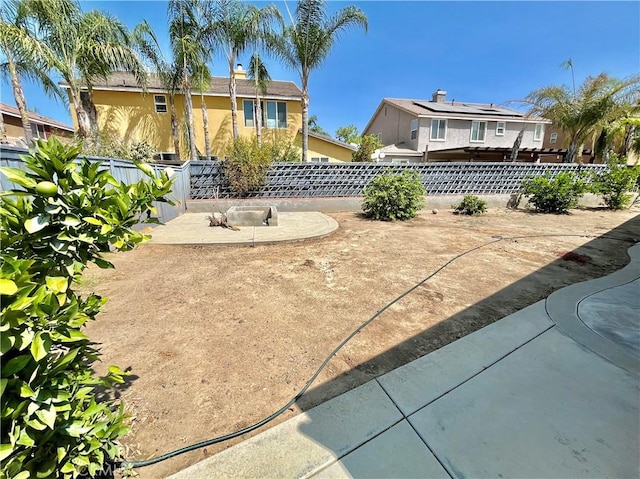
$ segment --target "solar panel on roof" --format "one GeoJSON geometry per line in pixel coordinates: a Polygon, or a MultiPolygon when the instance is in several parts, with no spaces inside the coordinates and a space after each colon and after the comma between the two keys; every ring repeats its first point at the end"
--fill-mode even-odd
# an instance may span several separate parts
{"type": "Polygon", "coordinates": [[[524,116],[518,112],[505,109],[499,107],[493,108],[483,108],[461,104],[440,103],[434,102],[414,102],[414,104],[431,111],[441,113],[450,113],[485,115],[489,113],[495,116],[516,116],[520,117],[524,116]]]}

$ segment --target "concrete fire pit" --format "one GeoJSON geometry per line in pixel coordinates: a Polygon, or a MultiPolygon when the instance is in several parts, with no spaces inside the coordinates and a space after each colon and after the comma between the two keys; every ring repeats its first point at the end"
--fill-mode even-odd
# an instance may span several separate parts
{"type": "Polygon", "coordinates": [[[254,226],[278,226],[278,214],[276,206],[231,206],[227,212],[227,221],[230,225],[239,227],[254,226]]]}

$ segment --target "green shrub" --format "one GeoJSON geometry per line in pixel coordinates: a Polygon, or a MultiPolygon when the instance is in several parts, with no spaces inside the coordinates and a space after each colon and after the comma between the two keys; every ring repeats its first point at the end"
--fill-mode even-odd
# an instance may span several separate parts
{"type": "Polygon", "coordinates": [[[630,204],[632,196],[629,192],[635,188],[640,175],[640,167],[636,166],[631,167],[626,165],[626,157],[620,158],[613,153],[608,163],[608,169],[603,172],[594,174],[592,181],[592,191],[597,194],[601,194],[606,206],[611,209],[622,209],[626,207],[630,204]]]}
{"type": "Polygon", "coordinates": [[[94,475],[121,453],[118,439],[128,431],[123,404],[99,399],[97,390],[124,382],[125,373],[113,365],[105,377],[94,377],[92,365],[99,357],[98,351],[82,330],[87,321],[94,319],[106,300],[94,294],[82,297],[73,290],[88,262],[103,268],[113,267],[101,255],[111,249],[128,250],[148,237],[131,229],[142,214],[154,212],[152,201],[162,201],[171,190],[171,182],[166,172],[156,179],[149,165],[139,164],[140,169],[152,179],[129,185],[117,181],[97,163],[84,160],[73,163],[81,149],[77,146],[65,146],[52,137],[48,142],[38,141],[34,152],[23,157],[27,171],[14,168],[1,168],[1,173],[24,190],[3,192],[0,198],[0,239],[3,248],[0,254],[1,333],[0,348],[2,363],[0,385],[1,394],[0,477],[55,477],[70,478],[85,474],[94,475]]]}
{"type": "Polygon", "coordinates": [[[272,162],[270,147],[266,142],[259,146],[256,138],[239,137],[229,144],[226,151],[226,157],[223,163],[223,167],[227,178],[234,193],[238,196],[245,196],[249,193],[258,189],[264,184],[267,174],[272,162]]]}
{"type": "Polygon", "coordinates": [[[263,147],[267,148],[271,159],[274,162],[301,162],[301,149],[295,145],[293,140],[289,139],[284,135],[280,135],[278,131],[270,138],[263,138],[263,147]]]}
{"type": "Polygon", "coordinates": [[[583,175],[581,175],[571,172],[562,172],[558,174],[553,179],[548,171],[544,176],[539,176],[525,179],[522,184],[521,190],[524,195],[528,197],[528,200],[539,212],[560,214],[565,213],[570,209],[575,207],[578,201],[588,189],[588,184],[583,175]]]}
{"type": "Polygon", "coordinates": [[[366,135],[361,138],[358,150],[352,154],[352,162],[368,162],[372,161],[371,156],[375,151],[375,150],[384,147],[383,143],[379,140],[377,136],[373,135],[366,135]]]}
{"type": "Polygon", "coordinates": [[[78,137],[78,141],[82,146],[82,152],[84,155],[108,158],[124,159],[133,161],[146,162],[153,162],[156,151],[152,145],[144,140],[127,142],[115,134],[104,133],[94,130],[89,137],[82,139],[78,137]]]}
{"type": "Polygon", "coordinates": [[[486,212],[487,206],[486,201],[482,200],[474,195],[467,195],[463,198],[462,202],[457,205],[452,205],[452,208],[454,208],[454,214],[477,215],[481,214],[486,212]]]}
{"type": "Polygon", "coordinates": [[[420,175],[414,170],[405,170],[400,174],[395,174],[390,171],[374,178],[364,190],[363,210],[366,216],[378,220],[388,221],[399,220],[404,221],[415,217],[417,213],[425,204],[424,196],[427,192],[424,187],[420,175]]]}

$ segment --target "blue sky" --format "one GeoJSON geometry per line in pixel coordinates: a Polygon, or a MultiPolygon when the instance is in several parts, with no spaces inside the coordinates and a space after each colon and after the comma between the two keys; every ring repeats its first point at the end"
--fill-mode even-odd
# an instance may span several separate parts
{"type": "MultiPolygon", "coordinates": [[[[587,76],[605,72],[620,78],[640,72],[640,2],[410,2],[388,1],[346,2],[330,1],[327,6],[331,12],[352,4],[361,8],[369,18],[369,33],[356,29],[346,32],[319,70],[312,73],[310,83],[311,113],[318,116],[319,124],[332,135],[339,126],[351,124],[363,129],[383,97],[430,99],[432,92],[439,88],[448,91],[447,99],[501,104],[524,97],[531,91],[546,85],[571,83],[571,73],[561,66],[565,60],[572,58],[577,84],[587,76]]],[[[160,1],[82,1],[84,9],[99,9],[116,15],[131,28],[144,19],[152,25],[159,37],[166,39],[166,2],[160,1]]],[[[66,123],[71,123],[67,107],[45,97],[38,87],[26,84],[25,89],[29,108],[66,123]]],[[[268,60],[272,79],[299,81],[295,72],[273,60],[268,60]]],[[[2,80],[1,102],[14,104],[10,84],[2,80]]],[[[226,76],[225,61],[216,57],[213,67],[213,75],[226,76]]],[[[285,2],[275,1],[277,5],[286,16],[285,2]]],[[[293,12],[296,2],[288,0],[287,4],[293,12]]]]}

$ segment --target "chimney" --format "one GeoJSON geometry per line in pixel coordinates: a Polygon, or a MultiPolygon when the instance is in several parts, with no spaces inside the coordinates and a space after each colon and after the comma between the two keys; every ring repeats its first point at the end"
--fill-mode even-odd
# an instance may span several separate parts
{"type": "Polygon", "coordinates": [[[234,72],[236,79],[246,79],[246,72],[243,68],[243,66],[241,63],[237,63],[236,68],[235,67],[234,72]]]}
{"type": "Polygon", "coordinates": [[[439,89],[437,91],[432,94],[432,101],[438,103],[444,103],[447,92],[443,90],[439,89]]]}

